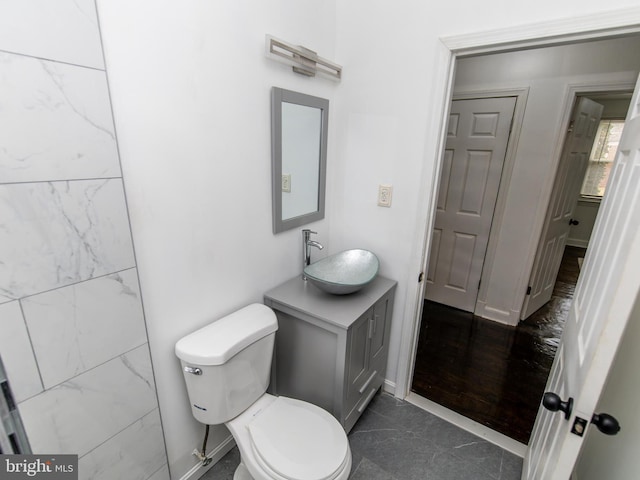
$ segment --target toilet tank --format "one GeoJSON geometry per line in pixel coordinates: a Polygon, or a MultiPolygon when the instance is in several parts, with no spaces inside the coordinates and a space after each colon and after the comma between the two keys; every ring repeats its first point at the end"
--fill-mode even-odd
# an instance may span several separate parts
{"type": "Polygon", "coordinates": [[[267,306],[260,304],[251,304],[196,331],[179,340],[175,346],[175,353],[180,360],[193,415],[199,421],[205,424],[222,424],[234,418],[245,410],[266,392],[269,381],[275,334],[277,327],[277,319],[275,313],[267,306]]]}

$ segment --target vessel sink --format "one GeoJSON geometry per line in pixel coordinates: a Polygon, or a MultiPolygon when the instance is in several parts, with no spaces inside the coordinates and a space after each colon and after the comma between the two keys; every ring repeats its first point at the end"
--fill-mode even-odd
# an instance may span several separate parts
{"type": "Polygon", "coordinates": [[[330,294],[343,295],[356,292],[368,284],[376,277],[379,267],[379,261],[375,254],[369,251],[361,249],[352,249],[337,253],[305,267],[304,274],[313,285],[330,294]]]}

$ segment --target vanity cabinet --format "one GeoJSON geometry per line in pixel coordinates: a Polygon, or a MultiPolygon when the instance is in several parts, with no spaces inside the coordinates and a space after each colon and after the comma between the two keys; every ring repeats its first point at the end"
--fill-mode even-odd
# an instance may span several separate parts
{"type": "Polygon", "coordinates": [[[265,293],[264,303],[275,311],[278,321],[270,389],[271,393],[299,399],[315,404],[333,413],[348,433],[384,382],[388,352],[388,344],[396,282],[380,276],[359,292],[341,296],[324,293],[301,278],[295,278],[265,293]]]}

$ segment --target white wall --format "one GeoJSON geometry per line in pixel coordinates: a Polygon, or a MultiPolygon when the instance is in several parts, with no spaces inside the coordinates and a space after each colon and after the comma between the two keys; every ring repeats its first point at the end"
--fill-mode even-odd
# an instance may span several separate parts
{"type": "MultiPolygon", "coordinates": [[[[172,478],[178,478],[197,462],[190,452],[201,445],[205,429],[191,415],[179,363],[173,352],[175,342],[186,334],[250,302],[261,302],[264,292],[301,271],[300,228],[273,236],[271,222],[271,186],[270,97],[272,85],[330,99],[329,169],[335,165],[334,97],[338,84],[330,80],[312,79],[293,74],[291,68],[264,57],[265,33],[316,51],[322,56],[339,61],[335,56],[335,10],[333,2],[296,0],[213,2],[206,0],[187,2],[169,1],[137,2],[106,0],[98,3],[106,60],[136,253],[140,268],[141,284],[172,478]]],[[[319,232],[317,239],[328,246],[329,221],[320,221],[311,226],[319,232]]],[[[209,434],[209,451],[228,435],[223,426],[209,434]]]]}
{"type": "MultiPolygon", "coordinates": [[[[253,301],[260,301],[264,291],[299,272],[299,231],[271,235],[269,89],[273,85],[331,99],[326,219],[313,225],[328,254],[354,245],[372,249],[381,259],[381,273],[399,281],[392,333],[388,377],[393,384],[397,370],[402,329],[413,324],[422,239],[427,217],[425,208],[433,187],[440,122],[432,113],[443,111],[445,72],[441,62],[446,52],[438,37],[561,18],[635,5],[635,0],[612,0],[604,6],[599,0],[555,2],[544,0],[528,4],[494,0],[480,4],[469,1],[434,4],[414,1],[362,0],[246,0],[234,2],[208,2],[98,0],[98,4],[136,250],[172,476],[177,478],[195,463],[189,453],[201,441],[202,427],[192,420],[173,347],[175,340],[215,318],[253,301]],[[342,83],[300,77],[263,56],[265,33],[306,46],[345,66],[342,83]],[[378,183],[394,184],[393,206],[388,209],[375,206],[378,183]]],[[[218,428],[209,439],[212,447],[227,434],[218,428]]]]}
{"type": "Polygon", "coordinates": [[[580,457],[575,468],[578,480],[599,480],[605,478],[625,479],[636,478],[640,467],[640,459],[638,455],[638,438],[640,438],[640,416],[638,416],[638,399],[640,395],[640,377],[636,368],[640,362],[640,350],[637,345],[640,340],[640,299],[637,299],[625,332],[596,411],[612,415],[620,422],[621,430],[616,436],[607,436],[598,431],[594,425],[590,426],[580,457]]]}

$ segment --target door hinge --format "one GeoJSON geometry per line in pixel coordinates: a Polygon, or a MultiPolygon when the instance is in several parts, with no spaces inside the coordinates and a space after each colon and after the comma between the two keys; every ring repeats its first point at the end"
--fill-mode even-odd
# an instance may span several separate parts
{"type": "Polygon", "coordinates": [[[527,287],[526,295],[530,295],[531,293],[532,287],[530,286],[527,287]]]}
{"type": "Polygon", "coordinates": [[[423,281],[424,277],[424,272],[420,272],[418,278],[418,283],[421,283],[423,281]]]}

